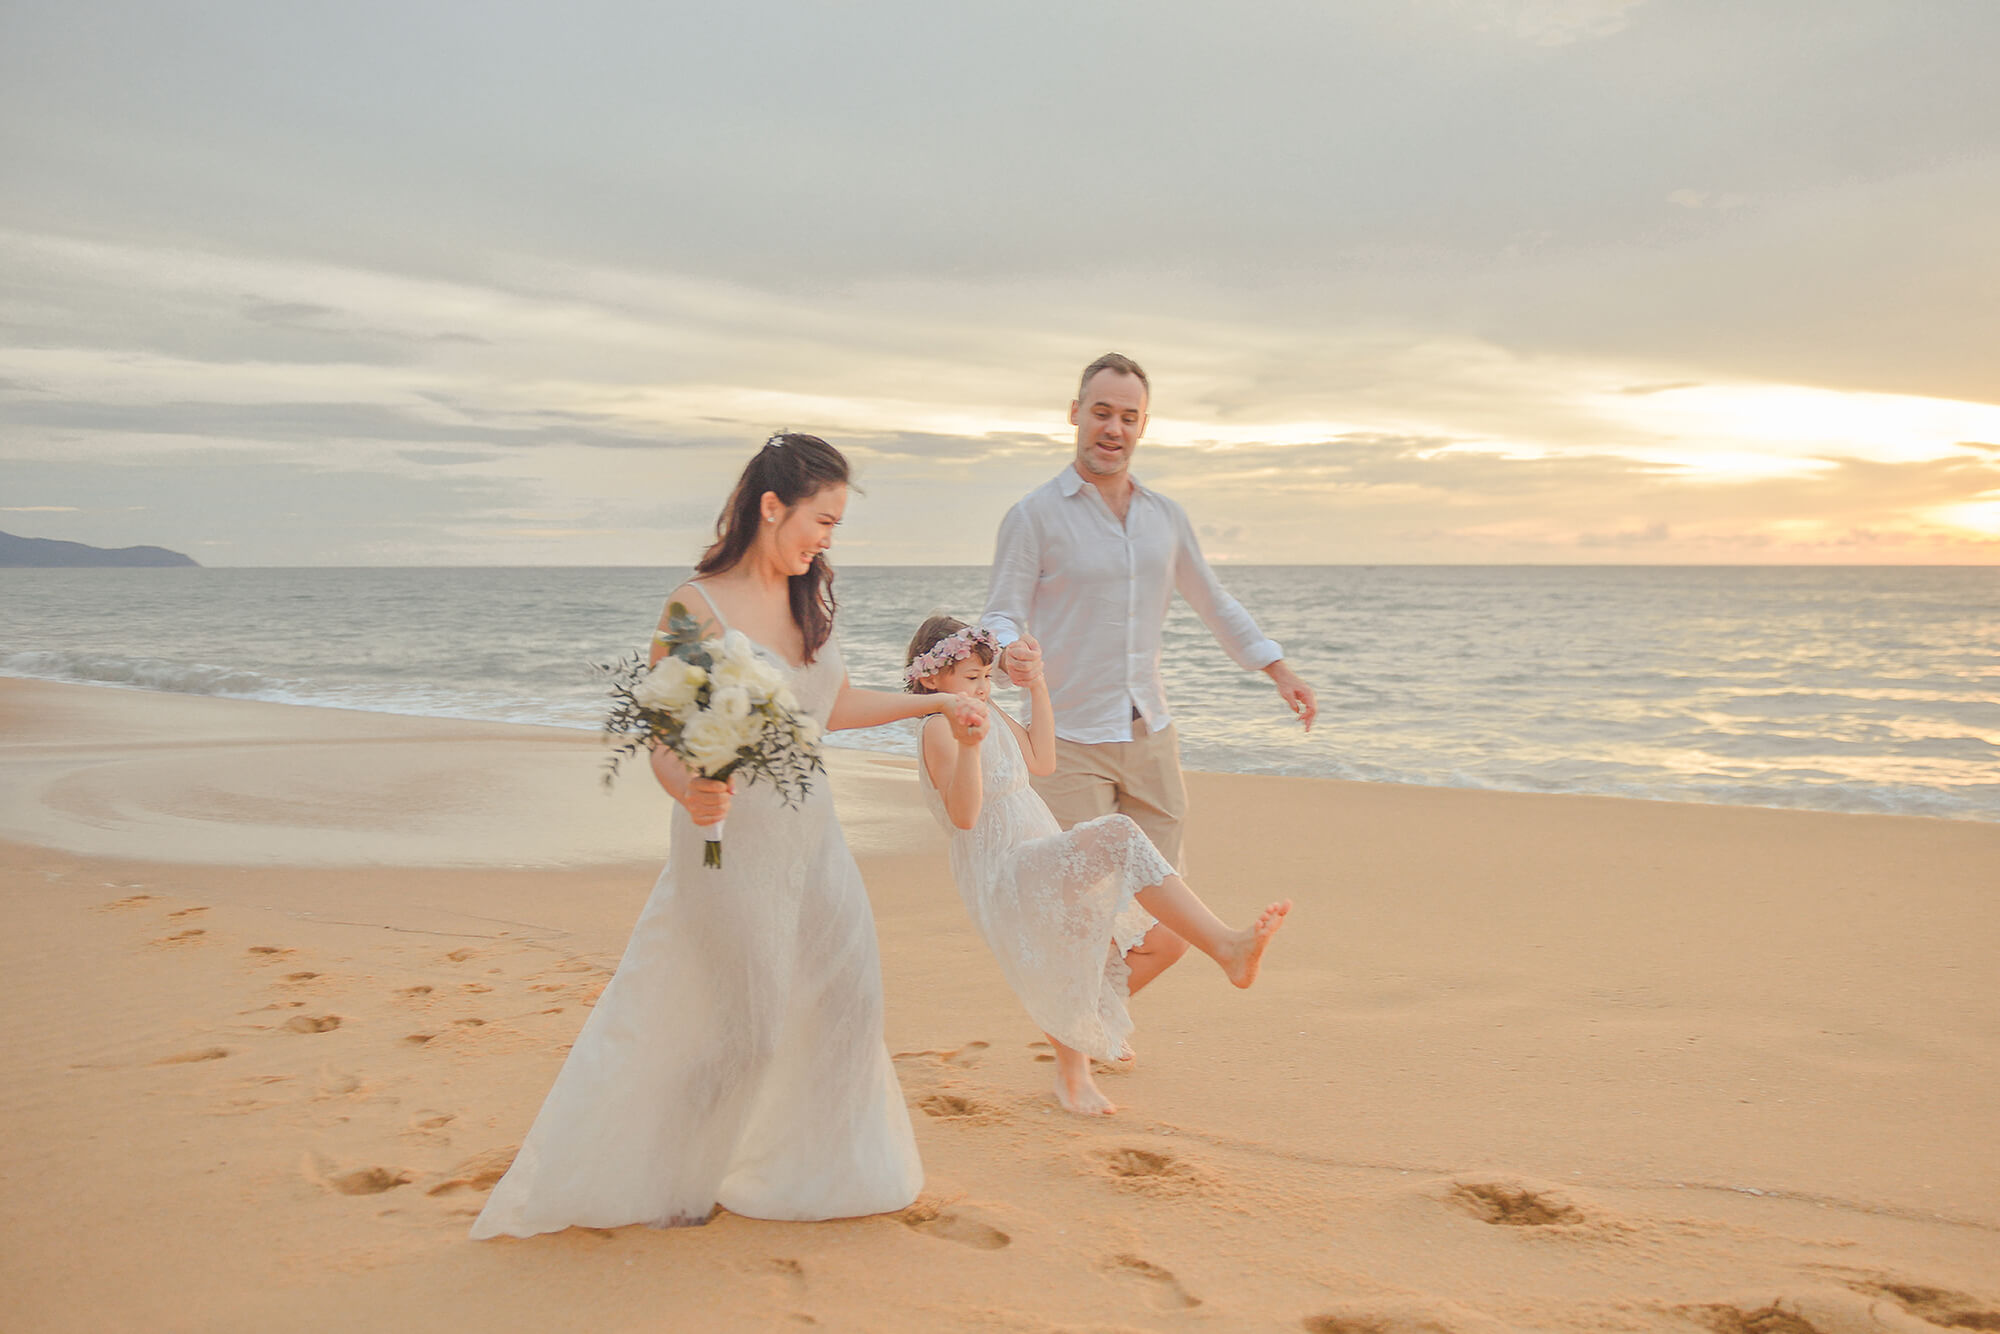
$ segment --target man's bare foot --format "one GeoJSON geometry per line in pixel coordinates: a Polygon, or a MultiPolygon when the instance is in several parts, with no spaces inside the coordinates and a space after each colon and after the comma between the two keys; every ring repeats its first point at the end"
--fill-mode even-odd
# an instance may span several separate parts
{"type": "Polygon", "coordinates": [[[1087,1116],[1104,1116],[1114,1114],[1116,1107],[1096,1086],[1092,1077],[1090,1059],[1085,1054],[1058,1044],[1055,1092],[1059,1104],[1070,1113],[1087,1116]]]}
{"type": "Polygon", "coordinates": [[[1230,981],[1238,988],[1247,988],[1256,980],[1263,955],[1273,937],[1283,925],[1293,903],[1289,899],[1268,906],[1251,926],[1236,936],[1222,958],[1218,959],[1230,981]]]}

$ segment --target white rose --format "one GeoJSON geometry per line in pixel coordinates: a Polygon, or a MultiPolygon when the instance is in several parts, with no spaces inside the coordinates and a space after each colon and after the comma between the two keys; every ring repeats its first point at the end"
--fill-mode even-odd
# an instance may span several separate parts
{"type": "Polygon", "coordinates": [[[795,694],[788,685],[780,683],[772,693],[771,699],[778,707],[788,712],[795,713],[800,712],[800,705],[795,694]]]}
{"type": "Polygon", "coordinates": [[[713,675],[718,686],[734,686],[744,688],[756,703],[768,699],[785,683],[782,674],[750,648],[746,638],[742,642],[747,652],[739,655],[732,652],[716,661],[713,675]]]}
{"type": "Polygon", "coordinates": [[[735,760],[743,739],[738,725],[715,710],[705,710],[695,715],[682,730],[681,743],[685,758],[692,768],[703,774],[711,774],[735,760]]]}
{"type": "Polygon", "coordinates": [[[632,693],[635,701],[643,708],[673,714],[685,709],[693,703],[700,688],[707,680],[707,674],[701,667],[672,656],[664,658],[634,685],[632,693]]]}
{"type": "Polygon", "coordinates": [[[740,722],[749,718],[752,707],[751,695],[744,687],[736,685],[719,687],[711,696],[709,707],[733,722],[740,722]]]}
{"type": "Polygon", "coordinates": [[[768,660],[762,657],[754,657],[751,661],[755,687],[764,698],[768,699],[786,687],[784,674],[768,660]]]}

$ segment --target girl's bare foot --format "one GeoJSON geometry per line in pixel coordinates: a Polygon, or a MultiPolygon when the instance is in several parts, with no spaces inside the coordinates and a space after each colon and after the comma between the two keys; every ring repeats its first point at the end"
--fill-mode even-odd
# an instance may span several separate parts
{"type": "Polygon", "coordinates": [[[1250,927],[1237,934],[1218,960],[1231,982],[1238,988],[1247,988],[1255,981],[1263,955],[1271,940],[1283,924],[1292,906],[1289,899],[1268,906],[1250,927]]]}
{"type": "Polygon", "coordinates": [[[1105,1116],[1116,1112],[1116,1106],[1098,1090],[1092,1077],[1090,1059],[1083,1053],[1056,1043],[1057,1063],[1055,1093],[1059,1104],[1070,1113],[1087,1116],[1105,1116]]]}

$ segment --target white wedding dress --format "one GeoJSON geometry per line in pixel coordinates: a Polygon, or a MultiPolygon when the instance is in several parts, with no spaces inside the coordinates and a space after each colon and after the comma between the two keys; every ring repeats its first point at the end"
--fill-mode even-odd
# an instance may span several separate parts
{"type": "MultiPolygon", "coordinates": [[[[872,911],[833,808],[825,774],[818,774],[801,808],[786,808],[768,782],[738,786],[727,818],[722,868],[702,866],[703,837],[683,808],[674,806],[670,854],[616,971],[584,1025],[513,1163],[472,1227],[471,1237],[526,1236],[573,1226],[702,1224],[718,1204],[735,1213],[764,1219],[811,1220],[891,1212],[914,1201],[923,1178],[906,1106],[883,1040],[882,988],[872,911]]],[[[830,639],[814,663],[795,669],[775,654],[803,708],[825,724],[845,675],[841,655],[830,639]]]]}
{"type": "Polygon", "coordinates": [[[1138,826],[1122,813],[1100,817],[1063,830],[1033,787],[1014,729],[998,717],[981,747],[982,806],[972,830],[954,827],[924,763],[917,765],[927,804],[949,836],[950,865],[959,891],[978,930],[1000,964],[1004,976],[1036,1024],[1064,1045],[1112,1062],[1130,1053],[1126,952],[1140,941],[1156,921],[1133,897],[1137,891],[1162,881],[1174,871],[1138,826]]]}

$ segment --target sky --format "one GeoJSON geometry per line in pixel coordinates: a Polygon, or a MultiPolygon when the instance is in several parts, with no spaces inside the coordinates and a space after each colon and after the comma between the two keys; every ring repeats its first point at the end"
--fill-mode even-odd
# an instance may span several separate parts
{"type": "Polygon", "coordinates": [[[740,467],[772,430],[817,432],[849,454],[858,483],[835,554],[845,564],[984,564],[1004,510],[1073,456],[1067,410],[1082,365],[1114,349],[1147,366],[1154,396],[1134,475],[1182,502],[1216,563],[2000,563],[2000,99],[1992,91],[2000,8],[1989,0],[1408,0],[925,3],[786,0],[369,3],[6,0],[0,7],[0,529],[27,536],[174,547],[209,565],[688,565],[740,467]]]}

